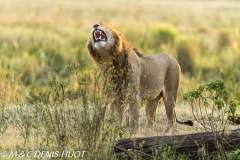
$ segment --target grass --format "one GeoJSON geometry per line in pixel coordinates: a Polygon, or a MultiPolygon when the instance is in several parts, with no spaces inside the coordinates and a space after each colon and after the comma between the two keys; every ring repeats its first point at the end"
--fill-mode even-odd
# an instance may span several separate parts
{"type": "MultiPolygon", "coordinates": [[[[71,110],[70,105],[66,109],[70,111],[65,113],[66,118],[65,119],[67,124],[66,129],[62,128],[58,131],[50,127],[62,122],[55,119],[53,124],[50,120],[45,124],[43,117],[45,116],[49,118],[49,115],[45,115],[36,117],[30,113],[28,117],[20,116],[20,111],[15,111],[21,107],[25,112],[35,112],[37,107],[33,105],[25,106],[13,106],[9,111],[12,115],[8,122],[9,127],[4,133],[0,134],[1,144],[1,151],[27,151],[31,150],[50,151],[61,151],[62,147],[65,147],[65,150],[70,151],[78,150],[82,151],[86,151],[85,159],[100,157],[104,159],[115,156],[111,153],[112,144],[110,144],[120,137],[125,138],[138,136],[137,137],[162,135],[162,132],[167,125],[164,105],[158,108],[156,116],[156,123],[153,130],[144,130],[145,120],[144,108],[140,108],[140,132],[136,135],[130,135],[130,128],[119,129],[113,122],[111,116],[106,116],[104,119],[105,127],[100,130],[102,130],[101,137],[94,137],[94,128],[87,128],[90,127],[94,127],[94,123],[99,124],[97,121],[90,122],[90,120],[78,118],[78,127],[73,125],[77,124],[74,121],[76,117],[75,115],[82,117],[81,109],[82,107],[80,103],[76,103],[75,110],[71,110]],[[55,133],[62,134],[62,130],[66,135],[65,139],[59,147],[57,141],[60,140],[64,140],[59,137],[55,137],[55,133]],[[95,146],[94,142],[89,138],[95,139],[99,146],[95,146]],[[28,136],[27,128],[31,132],[28,136]],[[25,124],[30,124],[29,129],[25,124]]],[[[176,124],[173,129],[173,134],[188,134],[202,132],[206,130],[196,122],[193,127],[176,124]]],[[[193,118],[190,107],[185,104],[177,106],[177,114],[178,118],[184,120],[193,118]]],[[[238,126],[229,124],[227,129],[239,129],[238,126]]],[[[95,110],[88,109],[88,111],[93,111],[95,110]]],[[[61,114],[59,114],[60,118],[61,120],[61,114]]],[[[52,107],[50,104],[48,107],[52,107]]]]}
{"type": "MultiPolygon", "coordinates": [[[[190,1],[182,3],[176,1],[164,2],[155,1],[150,3],[143,1],[134,1],[115,3],[106,1],[107,6],[105,7],[98,3],[94,5],[86,1],[42,1],[40,6],[36,1],[29,1],[25,5],[13,0],[11,1],[2,1],[1,22],[0,26],[2,43],[1,48],[2,70],[12,69],[14,72],[21,73],[16,76],[16,81],[20,80],[26,87],[34,83],[35,86],[39,84],[44,87],[51,76],[49,76],[52,72],[57,74],[64,78],[69,77],[66,72],[66,65],[74,61],[79,61],[85,65],[92,66],[92,62],[88,56],[85,46],[92,25],[101,21],[112,24],[125,34],[130,41],[145,54],[150,54],[164,52],[172,55],[177,58],[178,56],[178,43],[167,45],[161,43],[166,41],[165,34],[174,36],[177,31],[178,37],[173,39],[180,43],[183,36],[195,43],[188,42],[187,49],[190,46],[196,46],[201,57],[194,60],[199,69],[194,72],[195,77],[203,70],[210,72],[214,69],[221,68],[225,66],[225,59],[230,57],[223,55],[234,55],[226,64],[231,64],[231,60],[238,58],[239,31],[237,17],[237,6],[238,2],[234,1],[227,2],[223,1],[217,3],[213,2],[190,1]],[[165,28],[165,33],[161,32],[161,28],[165,28]],[[225,48],[231,51],[226,54],[225,48]],[[182,8],[179,15],[179,7],[182,8]],[[25,68],[22,72],[19,68],[25,68]],[[209,59],[211,63],[206,63],[209,59]],[[87,8],[88,12],[83,11],[87,8]],[[219,58],[215,55],[220,54],[219,58]],[[159,16],[155,16],[157,12],[159,16]],[[22,59],[21,63],[18,59],[22,59]],[[219,47],[223,48],[220,51],[219,47]],[[126,7],[128,5],[133,7],[126,7]]],[[[209,77],[207,81],[213,78],[208,74],[203,77],[209,77]]],[[[196,80],[202,82],[201,78],[196,80]]]]}
{"type": "MultiPolygon", "coordinates": [[[[54,140],[54,136],[48,134],[55,128],[45,128],[41,125],[40,130],[46,130],[50,132],[40,132],[44,135],[37,135],[38,139],[33,138],[40,124],[29,111],[37,111],[35,103],[39,103],[41,107],[49,106],[54,107],[50,102],[55,95],[51,92],[52,97],[48,97],[52,81],[52,77],[56,77],[58,82],[68,83],[67,91],[72,92],[67,97],[72,105],[76,100],[78,109],[84,106],[79,91],[79,80],[91,82],[93,63],[88,55],[85,45],[90,35],[91,26],[101,21],[112,25],[124,33],[128,40],[144,54],[167,53],[179,60],[183,73],[179,93],[179,97],[191,89],[216,78],[222,78],[230,92],[230,96],[239,98],[240,94],[239,85],[240,74],[238,60],[240,56],[240,23],[239,19],[240,11],[240,1],[202,1],[198,0],[182,1],[160,1],[132,0],[116,1],[104,0],[100,2],[95,0],[90,1],[84,0],[79,1],[73,0],[66,1],[60,0],[44,1],[27,0],[23,1],[11,0],[1,0],[0,6],[0,104],[5,106],[5,112],[9,126],[6,131],[0,134],[0,149],[6,149],[47,148],[55,149],[61,145],[61,140],[58,145],[54,140]],[[21,122],[25,119],[34,126],[27,127],[21,122]],[[30,105],[25,98],[30,96],[35,97],[30,105]],[[20,115],[28,110],[30,115],[26,117],[20,115]],[[40,141],[45,142],[40,146],[40,141]],[[43,137],[49,137],[48,141],[43,137]],[[27,110],[16,110],[22,108],[27,110]]],[[[157,122],[153,131],[146,131],[143,128],[145,124],[144,108],[141,109],[141,133],[137,136],[154,135],[160,135],[166,124],[165,108],[161,106],[157,112],[157,122]]],[[[202,131],[201,127],[197,125],[191,128],[177,124],[172,134],[182,134],[193,133],[202,131]]],[[[179,119],[192,119],[189,107],[178,101],[177,112],[179,119]]],[[[93,93],[94,85],[87,87],[86,93],[93,93]]],[[[118,130],[118,126],[112,126],[112,137],[117,136],[114,129],[118,130]]],[[[66,142],[70,143],[73,139],[71,134],[66,132],[69,136],[66,142]]],[[[128,131],[121,136],[130,136],[128,131]]],[[[230,126],[231,129],[237,126],[230,126]]],[[[105,118],[110,121],[109,117],[105,118]]],[[[77,146],[85,147],[75,144],[77,146]]]]}

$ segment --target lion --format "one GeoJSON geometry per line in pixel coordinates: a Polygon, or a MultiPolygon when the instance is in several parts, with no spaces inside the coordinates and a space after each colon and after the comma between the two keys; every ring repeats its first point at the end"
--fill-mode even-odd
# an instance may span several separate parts
{"type": "Polygon", "coordinates": [[[117,71],[123,71],[123,74],[114,75],[114,73],[110,75],[112,82],[117,84],[115,95],[116,95],[113,105],[119,115],[119,123],[123,125],[123,116],[125,108],[123,104],[127,89],[130,88],[133,92],[131,93],[132,97],[129,101],[129,107],[130,117],[129,115],[130,126],[135,132],[139,132],[139,105],[142,101],[146,101],[145,109],[147,118],[145,128],[152,128],[155,121],[156,110],[160,100],[162,98],[165,106],[168,123],[163,133],[169,133],[175,123],[183,124],[193,126],[193,122],[189,120],[184,122],[179,121],[176,116],[175,109],[177,96],[180,80],[181,71],[179,63],[171,56],[166,54],[159,54],[148,56],[146,56],[141,53],[127,41],[123,34],[110,26],[101,23],[93,25],[90,38],[87,42],[87,50],[99,69],[106,74],[109,74],[108,70],[111,67],[103,64],[112,64],[117,71]]]}

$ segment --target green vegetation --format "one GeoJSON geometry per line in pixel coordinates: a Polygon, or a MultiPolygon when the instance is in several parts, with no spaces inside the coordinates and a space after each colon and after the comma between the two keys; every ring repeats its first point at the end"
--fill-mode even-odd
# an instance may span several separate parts
{"type": "MultiPolygon", "coordinates": [[[[15,105],[10,108],[4,105],[1,106],[0,111],[0,125],[1,123],[0,132],[2,135],[7,129],[12,130],[17,130],[23,141],[21,145],[13,146],[15,148],[3,148],[1,143],[1,152],[6,151],[8,154],[7,158],[14,158],[10,154],[13,150],[26,152],[33,151],[58,151],[58,153],[79,151],[84,152],[84,158],[89,159],[106,159],[114,156],[113,151],[113,147],[117,138],[122,135],[122,127],[116,121],[117,114],[113,111],[109,105],[114,96],[111,90],[115,87],[113,85],[104,90],[98,85],[107,77],[101,75],[94,73],[95,80],[94,83],[88,81],[88,77],[78,77],[78,87],[76,92],[73,91],[68,82],[60,81],[54,76],[53,76],[46,91],[38,90],[28,96],[25,104],[19,104],[15,105]],[[74,100],[67,99],[72,95],[77,94],[77,98],[74,100]],[[92,84],[93,89],[89,93],[89,88],[92,84]]],[[[61,157],[61,153],[57,158],[62,159],[69,159],[68,156],[61,157]]],[[[31,158],[37,158],[35,154],[30,154],[31,158]]],[[[72,69],[71,71],[76,73],[76,70],[72,69]]],[[[74,157],[75,156],[69,158],[79,158],[78,156],[74,157]]],[[[54,158],[52,155],[50,158],[54,158]]],[[[18,154],[15,158],[19,156],[18,154]]]]}
{"type": "Polygon", "coordinates": [[[187,102],[191,106],[193,115],[197,121],[198,122],[203,126],[206,131],[225,131],[227,128],[229,114],[235,115],[237,105],[234,106],[232,105],[234,101],[230,101],[228,106],[229,97],[229,93],[226,89],[225,83],[220,79],[219,80],[213,81],[208,83],[204,85],[201,85],[195,90],[190,91],[184,94],[182,100],[187,102]]]}
{"type": "Polygon", "coordinates": [[[102,8],[100,4],[96,3],[92,6],[90,2],[82,1],[73,1],[65,2],[55,1],[38,3],[29,1],[25,4],[20,4],[15,0],[1,2],[0,49],[0,88],[4,91],[1,97],[2,101],[9,103],[14,101],[23,102],[26,95],[33,87],[40,87],[45,90],[53,73],[63,80],[73,79],[71,73],[67,72],[67,66],[73,62],[80,63],[79,71],[83,71],[83,66],[90,68],[94,65],[89,57],[85,46],[86,42],[90,35],[89,33],[93,24],[103,21],[112,25],[124,33],[129,40],[144,54],[166,53],[176,57],[181,65],[184,76],[183,81],[191,77],[190,84],[181,83],[180,96],[191,87],[218,77],[224,79],[230,89],[230,93],[240,96],[239,87],[237,83],[239,78],[239,69],[238,60],[240,55],[239,46],[240,41],[239,28],[239,22],[236,16],[239,10],[233,9],[237,6],[238,2],[234,1],[216,4],[212,2],[205,4],[200,1],[181,2],[152,2],[147,5],[142,1],[137,3],[133,1],[128,4],[122,3],[118,4],[112,3],[108,3],[109,7],[102,8]],[[211,7],[211,12],[202,8],[195,10],[194,7],[205,6],[211,7]],[[128,10],[128,5],[137,5],[132,11],[128,10]],[[178,9],[179,5],[188,9],[180,10],[178,9]],[[171,5],[171,9],[167,10],[165,9],[167,5],[171,5]],[[124,16],[128,13],[124,20],[120,18],[124,16]],[[160,6],[159,10],[153,6],[160,6]],[[84,10],[88,8],[88,15],[84,10]],[[157,13],[159,16],[152,17],[157,13]],[[110,18],[114,15],[114,19],[110,18]]]}
{"type": "MultiPolygon", "coordinates": [[[[129,133],[118,126],[107,105],[111,98],[103,96],[97,83],[99,81],[93,81],[96,76],[93,63],[87,53],[86,43],[90,35],[91,26],[102,21],[115,27],[124,34],[129,41],[144,54],[166,53],[171,55],[179,61],[182,69],[182,78],[178,97],[201,84],[219,78],[223,79],[229,92],[229,98],[240,98],[240,46],[240,23],[239,19],[240,11],[240,2],[236,1],[165,1],[157,1],[149,2],[144,0],[116,1],[105,0],[101,1],[73,0],[66,1],[56,0],[31,1],[2,0],[0,6],[0,136],[7,141],[0,142],[0,151],[13,149],[20,150],[57,150],[61,151],[68,150],[87,150],[89,159],[99,157],[106,159],[108,155],[114,158],[111,148],[115,139],[129,135],[129,133]]],[[[230,110],[233,116],[238,116],[238,110],[233,108],[239,104],[232,102],[234,107],[230,110]]],[[[190,133],[188,128],[184,132],[176,131],[176,133],[190,133]]],[[[157,126],[159,130],[162,126],[157,126]]],[[[168,149],[166,153],[171,153],[168,149]]],[[[194,128],[191,132],[195,132],[194,128]]]]}
{"type": "MultiPolygon", "coordinates": [[[[194,116],[196,121],[203,126],[204,130],[213,133],[213,135],[218,137],[214,139],[216,145],[217,151],[217,157],[219,153],[219,155],[225,159],[230,159],[238,157],[239,159],[239,156],[232,154],[227,154],[223,147],[224,136],[221,135],[228,135],[229,125],[229,119],[233,121],[239,119],[239,115],[236,114],[236,111],[240,104],[240,100],[229,100],[229,93],[226,88],[225,84],[222,79],[217,79],[219,80],[212,81],[204,85],[200,85],[196,90],[192,90],[184,94],[181,101],[187,102],[191,107],[192,113],[194,116]],[[218,131],[222,133],[217,135],[215,133],[218,131]]],[[[201,153],[203,157],[207,156],[204,147],[203,149],[204,152],[201,153]]],[[[214,155],[209,155],[211,156],[207,158],[209,158],[214,155]]],[[[216,155],[213,156],[216,157],[216,155]]]]}

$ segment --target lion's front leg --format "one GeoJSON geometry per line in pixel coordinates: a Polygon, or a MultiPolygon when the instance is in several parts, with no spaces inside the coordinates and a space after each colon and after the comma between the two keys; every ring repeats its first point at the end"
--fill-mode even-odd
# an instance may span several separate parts
{"type": "Polygon", "coordinates": [[[123,126],[123,122],[124,116],[123,118],[125,106],[124,105],[120,105],[118,106],[117,106],[116,110],[118,114],[118,121],[121,126],[123,126]]]}
{"type": "Polygon", "coordinates": [[[122,104],[122,100],[118,99],[115,99],[112,105],[113,107],[113,111],[112,109],[113,113],[111,114],[114,114],[114,112],[117,112],[118,116],[118,122],[122,127],[123,125],[124,114],[125,106],[123,102],[122,104]]]}
{"type": "Polygon", "coordinates": [[[136,105],[131,105],[130,108],[130,120],[129,118],[130,122],[130,126],[133,130],[134,134],[135,133],[139,132],[139,121],[140,123],[139,119],[139,115],[138,106],[136,105]]]}
{"type": "Polygon", "coordinates": [[[130,103],[129,110],[130,108],[130,126],[133,130],[134,133],[138,133],[139,131],[140,126],[139,113],[139,106],[141,99],[140,100],[140,96],[138,93],[135,98],[136,99],[132,99],[130,103]]]}

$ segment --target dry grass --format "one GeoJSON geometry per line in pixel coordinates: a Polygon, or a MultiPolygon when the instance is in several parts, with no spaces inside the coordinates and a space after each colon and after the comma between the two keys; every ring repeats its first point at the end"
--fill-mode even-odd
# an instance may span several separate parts
{"type": "MultiPolygon", "coordinates": [[[[145,126],[146,120],[145,111],[144,107],[140,109],[140,131],[138,134],[134,135],[130,135],[130,128],[123,129],[126,131],[123,135],[124,138],[131,137],[135,137],[156,136],[164,136],[164,134],[162,133],[165,128],[167,124],[167,120],[164,107],[162,104],[157,108],[156,117],[156,121],[153,130],[145,130],[145,126]]],[[[22,135],[23,133],[16,127],[10,126],[5,133],[1,134],[0,135],[1,143],[0,147],[6,149],[19,149],[30,148],[33,150],[36,146],[36,139],[34,139],[34,132],[32,132],[30,136],[29,141],[26,146],[24,139],[22,135]]],[[[192,116],[192,112],[190,107],[185,105],[186,104],[181,104],[177,106],[176,107],[176,112],[179,120],[191,120],[194,122],[194,126],[190,127],[185,125],[175,124],[171,134],[168,135],[190,134],[194,133],[205,132],[204,128],[198,123],[194,121],[194,117],[192,116]]],[[[239,125],[235,125],[229,124],[227,129],[230,130],[236,129],[240,129],[239,125]]],[[[15,107],[10,107],[13,108],[15,107]]]]}
{"type": "Polygon", "coordinates": [[[218,24],[225,26],[231,25],[232,22],[239,24],[238,17],[240,11],[239,2],[237,1],[151,1],[151,2],[143,0],[138,1],[134,0],[129,1],[125,0],[111,1],[107,0],[103,0],[100,2],[96,0],[88,1],[85,0],[81,1],[77,1],[73,0],[67,1],[54,0],[50,1],[45,0],[41,1],[34,1],[26,0],[24,4],[16,0],[4,0],[0,2],[0,18],[1,26],[10,26],[15,25],[14,29],[23,25],[34,25],[46,28],[47,27],[59,27],[65,31],[72,28],[76,29],[87,30],[95,23],[101,21],[112,24],[116,26],[132,25],[137,26],[146,25],[150,23],[169,23],[185,32],[192,31],[197,28],[204,30],[212,27],[213,25],[218,24]]]}
{"type": "MultiPolygon", "coordinates": [[[[194,122],[194,126],[188,126],[175,123],[177,124],[175,124],[171,134],[170,135],[189,134],[203,132],[207,131],[199,124],[199,123],[195,121],[193,116],[192,113],[191,107],[185,105],[185,104],[181,104],[177,106],[176,107],[176,113],[179,120],[184,120],[182,121],[191,120],[194,122]]],[[[167,125],[167,118],[165,113],[165,109],[163,105],[162,105],[157,108],[156,117],[156,121],[153,130],[145,130],[144,127],[146,122],[145,109],[143,108],[141,108],[140,113],[141,111],[140,124],[140,133],[135,136],[138,136],[140,137],[145,136],[161,136],[165,135],[162,133],[167,125]]],[[[238,129],[240,128],[238,125],[229,124],[227,129],[229,130],[238,129]]]]}
{"type": "Polygon", "coordinates": [[[20,132],[17,128],[11,127],[9,128],[8,128],[6,132],[0,135],[1,143],[1,148],[8,149],[14,149],[18,147],[16,146],[24,146],[24,140],[20,133],[20,132]]]}

